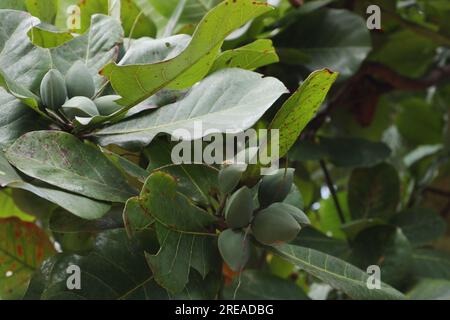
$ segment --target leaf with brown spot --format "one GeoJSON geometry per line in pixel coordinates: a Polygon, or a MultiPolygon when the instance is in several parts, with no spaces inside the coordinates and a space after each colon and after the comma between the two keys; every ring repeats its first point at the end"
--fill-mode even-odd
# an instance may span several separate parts
{"type": "Polygon", "coordinates": [[[46,234],[33,223],[24,222],[16,218],[10,218],[6,219],[0,219],[0,299],[20,299],[23,295],[28,285],[31,276],[44,260],[55,253],[55,251],[46,234]]]}

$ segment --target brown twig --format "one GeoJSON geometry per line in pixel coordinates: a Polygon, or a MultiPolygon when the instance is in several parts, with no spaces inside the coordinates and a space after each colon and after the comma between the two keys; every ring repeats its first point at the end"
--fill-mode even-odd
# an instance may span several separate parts
{"type": "Polygon", "coordinates": [[[340,205],[336,190],[332,181],[331,176],[326,166],[326,164],[324,160],[320,160],[319,162],[325,177],[325,180],[333,198],[335,205],[341,224],[343,224],[346,222],[345,219],[342,208],[340,205]]]}
{"type": "Polygon", "coordinates": [[[426,187],[424,191],[427,192],[431,193],[444,197],[449,197],[450,199],[450,192],[448,191],[443,190],[432,187],[426,187]]]}

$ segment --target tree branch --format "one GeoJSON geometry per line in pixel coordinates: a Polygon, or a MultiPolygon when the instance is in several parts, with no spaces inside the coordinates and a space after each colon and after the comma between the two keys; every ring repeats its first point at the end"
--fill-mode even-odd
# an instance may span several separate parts
{"type": "Polygon", "coordinates": [[[362,125],[369,125],[375,112],[379,99],[382,95],[395,90],[408,91],[420,91],[439,84],[450,79],[450,65],[448,65],[431,70],[427,75],[419,79],[414,79],[406,77],[397,73],[388,67],[379,63],[371,62],[366,62],[361,67],[359,71],[338,91],[325,109],[312,120],[305,131],[303,138],[309,138],[314,136],[324,123],[328,116],[337,108],[341,106],[345,106],[355,114],[362,125]]]}
{"type": "Polygon", "coordinates": [[[335,189],[331,176],[326,166],[326,164],[324,160],[320,160],[320,165],[324,174],[326,183],[332,195],[333,200],[335,204],[336,210],[337,210],[340,222],[343,224],[346,222],[345,219],[342,208],[340,205],[336,190],[335,189]]]}

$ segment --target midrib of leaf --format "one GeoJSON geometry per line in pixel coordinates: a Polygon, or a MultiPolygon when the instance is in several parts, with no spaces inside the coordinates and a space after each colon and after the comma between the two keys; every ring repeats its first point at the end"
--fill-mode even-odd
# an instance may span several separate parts
{"type": "MultiPolygon", "coordinates": [[[[140,283],[138,284],[134,287],[121,296],[116,299],[117,300],[122,300],[127,298],[130,294],[134,293],[134,292],[142,287],[154,279],[154,276],[152,275],[140,283]]],[[[144,294],[147,296],[147,293],[144,294]]]]}
{"type": "Polygon", "coordinates": [[[422,255],[418,254],[413,254],[413,258],[417,258],[416,259],[429,261],[442,263],[446,263],[450,265],[450,261],[446,260],[448,259],[438,257],[422,255]]]}
{"type": "MultiPolygon", "coordinates": [[[[35,271],[35,268],[27,263],[26,261],[22,260],[21,260],[17,257],[12,254],[5,249],[1,247],[0,248],[0,252],[5,255],[9,257],[11,259],[17,262],[22,266],[30,270],[31,271],[35,271]]],[[[25,258],[25,254],[24,252],[24,256],[25,258]]],[[[16,270],[15,273],[17,272],[16,270]]]]}
{"type": "MultiPolygon", "coordinates": [[[[104,132],[100,131],[95,134],[98,135],[114,135],[127,134],[143,132],[152,130],[160,130],[160,128],[169,127],[187,122],[192,122],[207,116],[211,116],[212,114],[219,115],[223,113],[227,113],[236,109],[239,109],[246,106],[242,104],[237,105],[227,109],[216,112],[203,114],[196,117],[191,118],[183,119],[177,121],[155,126],[138,129],[131,130],[126,128],[120,130],[104,132]]],[[[267,79],[269,78],[264,78],[267,79]]]]}
{"type": "Polygon", "coordinates": [[[313,249],[307,248],[304,249],[308,250],[308,257],[307,261],[306,261],[295,255],[291,246],[289,246],[289,248],[291,252],[291,254],[289,254],[283,251],[275,250],[274,252],[282,257],[286,256],[294,260],[298,260],[312,268],[317,270],[331,275],[338,278],[348,281],[353,282],[359,286],[364,286],[365,282],[361,280],[357,280],[352,278],[347,277],[346,273],[347,271],[348,266],[352,266],[350,264],[344,261],[343,262],[345,265],[344,270],[344,274],[343,276],[337,273],[332,272],[327,269],[326,268],[326,264],[328,260],[329,256],[328,254],[324,254],[326,259],[324,265],[325,265],[325,269],[310,263],[310,257],[312,250],[313,249]]]}
{"type": "MultiPolygon", "coordinates": [[[[172,59],[159,63],[162,64],[167,64],[176,61],[187,59],[190,61],[190,64],[181,64],[186,67],[181,67],[176,77],[168,79],[163,75],[164,70],[160,70],[162,74],[163,81],[153,89],[143,91],[145,94],[140,98],[138,98],[129,103],[127,103],[125,107],[116,114],[110,116],[107,120],[114,122],[118,121],[129,109],[143,101],[156,92],[173,82],[177,78],[184,75],[190,69],[196,66],[198,62],[199,62],[216,49],[218,50],[220,44],[225,40],[220,37],[220,33],[215,33],[212,38],[207,42],[211,44],[206,54],[200,55],[195,59],[191,59],[191,46],[196,47],[202,38],[198,38],[198,34],[201,26],[206,22],[209,17],[208,13],[201,21],[198,26],[188,47],[180,54],[172,59]]],[[[134,70],[134,76],[141,90],[144,87],[137,73],[138,73],[139,67],[134,70]]],[[[224,23],[229,23],[231,11],[229,11],[224,13],[223,18],[224,23]]],[[[112,70],[108,71],[108,79],[111,80],[116,70],[112,70]]],[[[245,23],[242,16],[240,18],[240,23],[245,23]]],[[[112,65],[107,65],[104,70],[108,69],[112,65]]],[[[253,1],[253,6],[256,7],[257,3],[253,1]]],[[[222,2],[217,8],[225,5],[222,2]]],[[[262,9],[260,14],[264,13],[262,9]]],[[[251,2],[247,3],[251,5],[251,2]]],[[[267,8],[271,8],[268,5],[267,8]]],[[[125,68],[128,66],[122,66],[125,68]]]]}
{"type": "MultiPolygon", "coordinates": [[[[156,216],[152,216],[156,221],[167,229],[181,234],[191,235],[198,236],[204,236],[217,237],[217,235],[215,234],[204,232],[206,233],[191,231],[181,230],[171,225],[169,225],[162,221],[157,217],[156,216]]],[[[177,192],[177,194],[184,196],[181,193],[177,192]]]]}

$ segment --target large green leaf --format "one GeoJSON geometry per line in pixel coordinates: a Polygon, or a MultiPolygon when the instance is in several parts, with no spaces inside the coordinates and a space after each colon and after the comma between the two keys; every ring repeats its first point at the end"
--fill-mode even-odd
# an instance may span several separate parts
{"type": "Polygon", "coordinates": [[[0,10],[0,30],[3,30],[0,34],[0,70],[3,76],[7,76],[13,83],[18,84],[25,89],[33,92],[37,92],[42,78],[49,69],[51,65],[51,60],[49,52],[43,48],[35,47],[31,42],[27,34],[28,30],[40,21],[27,13],[11,10],[0,10]]]}
{"type": "Polygon", "coordinates": [[[362,231],[356,237],[353,242],[351,262],[365,270],[369,265],[379,265],[381,272],[381,280],[392,285],[401,285],[407,275],[408,275],[412,265],[412,247],[405,235],[403,234],[401,229],[389,226],[375,226],[362,231]]]}
{"type": "Polygon", "coordinates": [[[344,255],[349,253],[350,249],[348,244],[346,241],[330,237],[311,227],[307,227],[302,229],[298,236],[292,243],[292,244],[304,247],[309,248],[329,254],[335,256],[340,257],[344,255]]]}
{"type": "Polygon", "coordinates": [[[289,156],[290,159],[300,161],[327,159],[337,166],[342,167],[368,167],[376,165],[385,160],[390,156],[391,152],[390,148],[385,144],[381,142],[373,142],[368,140],[357,138],[332,138],[324,137],[319,139],[319,142],[315,143],[307,141],[301,141],[289,156]]]}
{"type": "Polygon", "coordinates": [[[234,279],[233,283],[225,286],[222,293],[224,298],[230,300],[236,299],[241,300],[308,300],[308,298],[301,288],[293,281],[282,279],[276,276],[264,272],[253,270],[246,270],[236,277],[234,279]]]}
{"type": "Polygon", "coordinates": [[[133,196],[134,192],[114,165],[97,149],[81,142],[75,137],[67,133],[55,131],[37,131],[26,134],[19,139],[8,149],[6,156],[11,163],[25,174],[53,185],[94,199],[115,202],[125,202],[129,197],[133,196]]]}
{"type": "Polygon", "coordinates": [[[158,133],[169,133],[177,138],[181,136],[175,133],[181,130],[189,132],[191,137],[183,137],[184,140],[194,140],[202,138],[206,131],[223,132],[229,131],[240,132],[252,126],[265,112],[286,90],[283,84],[275,78],[267,77],[263,78],[260,74],[239,69],[224,69],[211,75],[192,88],[190,92],[182,99],[174,103],[160,108],[155,111],[138,116],[100,130],[95,133],[102,145],[114,144],[123,145],[129,144],[138,145],[148,145],[158,133]],[[202,130],[195,130],[196,126],[201,122],[202,130]]]}
{"type": "Polygon", "coordinates": [[[368,274],[348,263],[344,261],[312,249],[291,245],[284,245],[277,248],[272,249],[273,253],[293,263],[310,274],[329,284],[335,288],[341,290],[354,299],[389,299],[404,299],[403,294],[382,282],[380,289],[368,289],[367,284],[368,274]]]}
{"type": "Polygon", "coordinates": [[[34,45],[44,48],[52,48],[57,47],[66,43],[66,42],[71,41],[74,37],[70,32],[66,31],[62,31],[55,29],[52,25],[40,24],[31,29],[28,33],[29,38],[34,45]]]}
{"type": "Polygon", "coordinates": [[[187,285],[192,267],[196,270],[205,278],[218,258],[215,247],[215,237],[176,232],[158,223],[156,226],[156,230],[159,242],[161,246],[159,250],[156,254],[146,254],[146,258],[153,273],[155,281],[171,293],[175,294],[181,292],[187,285]]]}
{"type": "Polygon", "coordinates": [[[214,247],[216,238],[214,233],[209,233],[207,229],[215,221],[214,217],[203,210],[195,206],[182,194],[177,189],[177,184],[173,177],[163,172],[155,172],[148,178],[140,197],[141,207],[156,220],[156,230],[159,242],[161,246],[156,254],[146,254],[147,259],[155,277],[156,282],[174,294],[180,292],[185,288],[188,281],[191,267],[195,269],[204,277],[209,273],[215,252],[214,247]]]}
{"type": "Polygon", "coordinates": [[[211,204],[211,197],[218,194],[217,177],[218,171],[216,168],[202,164],[187,164],[173,165],[171,158],[172,145],[161,139],[153,142],[150,146],[146,148],[144,152],[150,163],[148,169],[150,171],[160,171],[165,172],[173,176],[177,181],[177,189],[189,198],[193,202],[202,206],[206,207],[211,204]]]}
{"type": "Polygon", "coordinates": [[[407,297],[412,300],[450,300],[450,281],[441,280],[437,279],[423,279],[415,286],[414,286],[412,290],[407,293],[407,297]]]}
{"type": "Polygon", "coordinates": [[[424,208],[411,208],[395,215],[391,221],[395,225],[400,227],[413,246],[419,246],[427,244],[432,241],[438,239],[444,235],[447,227],[444,219],[432,210],[424,208]]]}
{"type": "Polygon", "coordinates": [[[433,63],[435,56],[437,46],[432,40],[425,37],[417,37],[413,31],[405,30],[400,31],[390,35],[385,43],[384,43],[372,53],[369,59],[383,64],[394,70],[398,73],[411,78],[417,78],[423,75],[433,63]]]}
{"type": "Polygon", "coordinates": [[[0,219],[0,299],[20,299],[24,294],[30,279],[35,270],[39,268],[40,264],[48,257],[54,253],[54,249],[46,234],[33,223],[23,222],[16,218],[0,219]]]}
{"type": "Polygon", "coordinates": [[[75,234],[83,232],[90,233],[96,233],[109,230],[118,229],[122,229],[124,225],[122,219],[122,206],[114,207],[105,215],[99,219],[89,220],[82,219],[64,210],[59,209],[54,211],[49,219],[49,228],[52,232],[63,233],[73,233],[75,234]]]}
{"type": "Polygon", "coordinates": [[[142,191],[140,199],[144,209],[154,217],[158,222],[166,227],[181,233],[205,234],[208,235],[205,230],[215,221],[214,217],[205,211],[193,205],[184,194],[180,193],[178,188],[177,181],[169,174],[161,172],[155,172],[148,178],[142,191]]]}
{"type": "Polygon", "coordinates": [[[279,153],[280,158],[284,156],[296,141],[301,132],[315,115],[319,109],[332,85],[337,78],[338,74],[327,69],[316,71],[312,73],[292,96],[285,103],[278,112],[270,125],[270,129],[279,129],[280,148],[279,153]]]}
{"type": "Polygon", "coordinates": [[[210,72],[214,72],[220,69],[227,68],[240,68],[248,70],[254,70],[263,66],[272,64],[278,62],[279,60],[271,41],[267,39],[260,39],[252,43],[235,49],[222,52],[215,60],[210,72]]]}
{"type": "Polygon", "coordinates": [[[444,123],[442,116],[434,110],[434,108],[423,99],[417,98],[409,98],[401,102],[401,108],[396,120],[397,127],[399,131],[406,140],[406,141],[416,145],[433,144],[438,144],[442,142],[442,138],[444,123]]]}
{"type": "Polygon", "coordinates": [[[309,55],[309,61],[305,65],[312,70],[328,67],[342,74],[343,77],[347,77],[356,72],[362,62],[371,50],[371,43],[370,34],[365,22],[362,18],[355,14],[346,10],[328,9],[319,10],[307,15],[303,15],[298,21],[279,35],[275,40],[276,47],[294,48],[299,50],[300,53],[309,55]],[[295,33],[295,37],[291,36],[295,33]]]}
{"type": "Polygon", "coordinates": [[[123,27],[125,32],[125,36],[132,38],[138,38],[146,36],[154,37],[156,34],[156,27],[153,21],[149,17],[145,15],[133,0],[128,1],[121,1],[121,18],[123,27]]]}
{"type": "MultiPolygon", "coordinates": [[[[102,217],[110,209],[110,205],[105,203],[101,202],[53,188],[49,186],[38,183],[33,184],[23,181],[22,179],[8,162],[4,156],[2,151],[0,151],[0,186],[5,187],[7,186],[12,188],[30,192],[39,197],[58,205],[76,215],[85,219],[94,219],[102,217]]],[[[32,201],[28,195],[27,200],[29,204],[32,201]]]]}
{"type": "Polygon", "coordinates": [[[441,279],[450,280],[450,255],[444,252],[432,250],[433,249],[418,249],[413,252],[413,272],[416,277],[425,278],[441,279]]]}
{"type": "Polygon", "coordinates": [[[48,23],[53,23],[56,16],[57,11],[58,1],[56,0],[38,0],[40,1],[32,0],[25,0],[27,11],[32,15],[38,18],[43,22],[48,23]]]}
{"type": "Polygon", "coordinates": [[[398,174],[396,169],[390,165],[383,163],[371,168],[365,168],[355,169],[352,173],[348,185],[348,202],[351,215],[353,219],[366,218],[372,217],[387,218],[393,215],[396,211],[400,196],[400,184],[398,174]]]}
{"type": "Polygon", "coordinates": [[[104,232],[97,237],[93,251],[87,255],[83,256],[71,254],[61,254],[45,262],[41,269],[43,281],[43,291],[37,296],[42,299],[120,299],[160,299],[168,296],[163,289],[156,286],[151,273],[145,261],[143,250],[136,241],[129,241],[124,229],[104,232]],[[79,265],[81,272],[81,290],[68,290],[66,282],[69,276],[66,270],[71,265],[79,265]]]}
{"type": "Polygon", "coordinates": [[[110,207],[110,204],[94,200],[75,194],[67,192],[42,184],[38,182],[33,184],[21,181],[8,184],[8,187],[25,191],[30,192],[63,208],[81,218],[90,220],[99,218],[109,211],[110,207]]]}
{"type": "Polygon", "coordinates": [[[206,75],[210,68],[210,64],[215,57],[219,48],[227,35],[251,19],[269,11],[270,7],[264,4],[248,0],[224,1],[209,12],[199,24],[188,47],[178,56],[170,60],[158,64],[119,66],[112,64],[107,65],[102,72],[108,77],[117,93],[123,97],[119,102],[130,107],[135,105],[149,97],[159,90],[173,83],[173,87],[187,87],[197,82],[206,75]]]}
{"type": "Polygon", "coordinates": [[[40,127],[39,121],[36,121],[36,114],[27,106],[20,102],[21,101],[9,94],[2,88],[0,88],[0,149],[4,149],[14,142],[18,138],[23,134],[29,131],[40,127]]]}
{"type": "Polygon", "coordinates": [[[181,53],[188,45],[191,39],[190,36],[181,34],[163,38],[155,39],[145,37],[131,41],[130,46],[121,60],[119,64],[121,65],[142,64],[156,63],[172,59],[181,53]]]}

